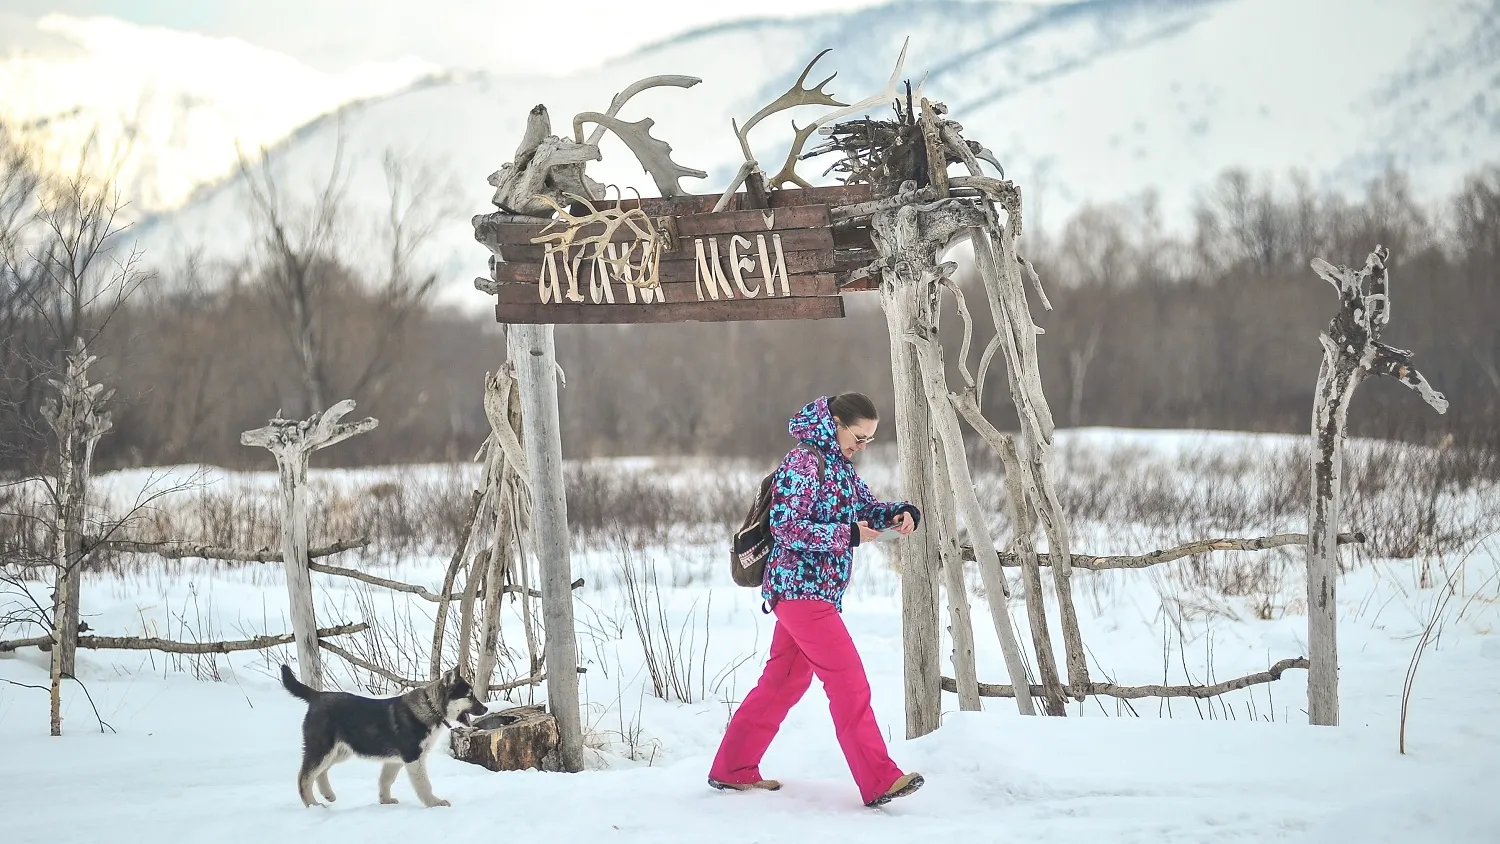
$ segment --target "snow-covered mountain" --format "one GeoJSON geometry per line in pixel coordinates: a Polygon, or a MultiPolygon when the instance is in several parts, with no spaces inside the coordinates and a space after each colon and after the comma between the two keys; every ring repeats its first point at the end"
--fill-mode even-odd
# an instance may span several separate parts
{"type": "MultiPolygon", "coordinates": [[[[1154,188],[1168,227],[1188,221],[1194,195],[1231,165],[1278,175],[1300,167],[1315,185],[1357,190],[1389,163],[1407,170],[1424,197],[1444,194],[1477,165],[1500,157],[1500,0],[1382,0],[1246,0],[1086,0],[1058,5],[954,0],[901,0],[867,10],[802,19],[741,21],[675,37],[592,71],[559,78],[455,76],[351,105],[305,126],[272,152],[272,171],[284,195],[310,197],[326,180],[341,138],[350,207],[372,219],[389,205],[381,161],[388,151],[454,188],[449,216],[430,249],[457,299],[475,301],[469,280],[484,269],[485,252],[472,241],[469,216],[490,210],[487,176],[510,158],[532,105],[547,104],[557,133],[570,133],[573,113],[603,109],[616,92],[635,79],[660,72],[702,77],[693,89],[658,88],[638,96],[620,114],[626,120],[655,117],[655,135],[671,143],[675,160],[710,172],[707,180],[683,179],[686,189],[704,194],[721,190],[740,159],[730,126],[778,95],[821,48],[832,48],[809,77],[814,82],[837,70],[827,89],[848,103],[880,90],[907,35],[912,39],[904,74],[915,82],[926,72],[925,93],[950,105],[951,116],[994,151],[1025,192],[1034,224],[1056,226],[1084,203],[1125,199],[1154,188]]],[[[242,253],[249,227],[246,187],[237,176],[203,191],[181,209],[146,220],[136,232],[158,260],[201,244],[209,257],[242,253]]],[[[654,188],[622,143],[606,135],[603,161],[589,166],[594,178],[651,195],[654,188]]],[[[757,157],[772,170],[779,165],[791,137],[789,117],[805,124],[818,112],[806,107],[763,123],[751,138],[757,157]]],[[[812,180],[827,165],[811,160],[798,169],[812,180]]]]}
{"type": "MultiPolygon", "coordinates": [[[[392,94],[441,72],[440,67],[415,59],[354,67],[339,73],[320,72],[283,54],[231,38],[213,37],[162,27],[143,26],[105,17],[82,18],[53,14],[34,22],[36,33],[24,33],[48,46],[0,57],[0,116],[28,128],[51,155],[50,166],[71,173],[91,136],[94,142],[86,157],[84,168],[98,176],[112,175],[122,197],[143,214],[183,205],[198,188],[221,181],[236,171],[236,144],[251,161],[258,158],[260,148],[281,142],[300,126],[348,103],[392,94]]],[[[0,25],[25,26],[30,23],[0,17],[0,25]]]]}

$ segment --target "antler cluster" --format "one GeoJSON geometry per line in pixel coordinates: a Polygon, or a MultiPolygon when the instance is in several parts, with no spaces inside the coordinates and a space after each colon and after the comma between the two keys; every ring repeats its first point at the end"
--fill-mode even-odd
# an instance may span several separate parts
{"type": "Polygon", "coordinates": [[[796,107],[807,105],[821,105],[834,106],[835,110],[824,114],[805,127],[799,128],[793,120],[794,139],[781,168],[765,182],[766,187],[775,189],[789,183],[804,188],[812,187],[796,173],[795,167],[807,142],[818,129],[846,116],[883,103],[895,98],[909,42],[908,38],[904,43],[893,72],[885,88],[879,92],[852,104],[841,103],[823,89],[838,73],[832,74],[813,87],[805,87],[804,83],[815,65],[830,49],[822,50],[804,69],[790,89],[752,115],[742,127],[731,121],[747,162],[754,162],[748,142],[748,134],[753,127],[770,115],[796,107]]]}
{"type": "Polygon", "coordinates": [[[655,288],[659,286],[658,271],[662,240],[651,218],[641,208],[623,209],[623,198],[617,200],[614,208],[598,208],[587,198],[569,194],[571,199],[585,206],[590,213],[575,216],[566,208],[546,197],[539,198],[555,211],[556,217],[538,236],[531,238],[531,243],[546,244],[549,250],[565,252],[570,248],[593,246],[592,251],[585,250],[582,257],[586,260],[596,260],[620,270],[620,279],[639,288],[655,288]],[[629,228],[643,246],[639,261],[632,260],[633,246],[628,246],[620,256],[609,247],[616,232],[622,226],[629,228]],[[580,232],[596,223],[603,227],[598,234],[579,237],[580,232]],[[547,231],[559,223],[563,227],[555,231],[547,231]]]}

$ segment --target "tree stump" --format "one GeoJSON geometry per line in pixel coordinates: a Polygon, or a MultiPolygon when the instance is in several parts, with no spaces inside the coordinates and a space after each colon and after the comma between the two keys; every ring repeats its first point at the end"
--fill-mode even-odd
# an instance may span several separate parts
{"type": "Polygon", "coordinates": [[[492,771],[537,770],[557,770],[559,738],[556,719],[545,711],[545,706],[535,705],[510,708],[483,716],[468,726],[456,725],[450,733],[450,746],[454,758],[484,767],[492,771]]]}

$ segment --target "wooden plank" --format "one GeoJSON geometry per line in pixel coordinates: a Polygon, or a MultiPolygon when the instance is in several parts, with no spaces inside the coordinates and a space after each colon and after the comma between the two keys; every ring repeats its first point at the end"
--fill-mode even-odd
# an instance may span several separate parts
{"type": "MultiPolygon", "coordinates": [[[[791,275],[787,280],[790,297],[829,296],[838,294],[837,276],[830,273],[791,275]]],[[[540,291],[535,283],[513,283],[500,285],[497,301],[509,304],[540,304],[540,291]]],[[[659,287],[666,303],[699,302],[696,281],[663,282],[659,287]]],[[[757,292],[755,297],[743,297],[731,278],[730,283],[734,301],[745,301],[787,297],[780,295],[781,285],[777,285],[778,296],[767,297],[763,280],[757,275],[754,280],[746,279],[747,287],[757,292]]],[[[616,283],[611,286],[615,304],[630,304],[625,284],[616,283]]],[[[580,281],[579,290],[589,304],[609,304],[605,303],[593,303],[588,285],[580,281]]],[[[709,295],[709,285],[704,285],[704,301],[714,301],[709,295]]],[[[638,298],[643,291],[637,290],[638,298]]]]}
{"type": "Polygon", "coordinates": [[[688,302],[645,305],[542,304],[516,304],[496,303],[497,322],[509,324],[626,324],[843,318],[844,313],[843,297],[835,296],[763,299],[711,302],[688,302]]]}
{"type": "MultiPolygon", "coordinates": [[[[792,253],[823,250],[830,251],[834,248],[833,233],[831,227],[794,229],[773,232],[779,237],[783,254],[788,256],[792,253]]],[[[662,252],[661,259],[664,263],[672,261],[696,261],[696,249],[694,241],[700,237],[704,239],[705,255],[711,255],[710,236],[718,242],[721,261],[727,262],[733,234],[725,235],[680,235],[678,250],[671,252],[662,252]]],[[[772,250],[774,261],[774,248],[771,237],[767,237],[768,248],[772,250]]],[[[755,233],[748,233],[745,238],[755,244],[755,233]]],[[[758,252],[752,252],[754,256],[758,258],[758,252]]],[[[756,215],[760,212],[748,212],[756,215]]]]}
{"type": "Polygon", "coordinates": [[[868,201],[873,198],[872,186],[867,184],[818,187],[807,189],[789,189],[777,190],[770,195],[770,204],[774,208],[798,205],[824,204],[829,206],[848,205],[868,201]]]}
{"type": "MultiPolygon", "coordinates": [[[[677,218],[678,233],[682,236],[796,230],[828,226],[827,206],[815,205],[769,210],[686,214],[677,218]],[[765,214],[772,215],[771,226],[765,224],[765,214]]],[[[546,221],[520,222],[485,219],[475,225],[475,240],[486,245],[533,245],[533,237],[563,232],[563,226],[546,221]]],[[[635,240],[637,236],[631,228],[622,224],[612,234],[610,242],[623,243],[635,240]]],[[[596,236],[604,232],[604,223],[594,222],[584,227],[577,237],[596,236]]]]}
{"type": "MultiPolygon", "coordinates": [[[[822,204],[830,206],[850,205],[873,199],[872,186],[865,184],[852,185],[839,185],[806,189],[782,189],[770,194],[770,207],[777,208],[822,204]]],[[[652,197],[639,199],[631,198],[623,201],[620,206],[625,209],[640,207],[652,216],[689,214],[711,212],[720,197],[719,193],[668,198],[652,197]]],[[[725,211],[747,210],[744,205],[745,193],[741,192],[732,196],[725,211]]],[[[596,208],[605,203],[595,202],[596,208]]],[[[586,210],[580,205],[576,210],[586,210]]],[[[613,200],[607,203],[613,207],[613,200]]]]}
{"type": "Polygon", "coordinates": [[[827,205],[807,205],[765,210],[731,211],[683,215],[676,218],[676,226],[679,237],[684,238],[701,235],[740,234],[754,234],[776,230],[823,228],[830,227],[827,205]]]}
{"type": "Polygon", "coordinates": [[[833,232],[834,244],[836,248],[848,248],[873,249],[872,233],[870,227],[859,227],[857,228],[835,228],[833,232]]]}
{"type": "MultiPolygon", "coordinates": [[[[784,252],[787,274],[796,275],[833,271],[840,262],[833,251],[812,251],[784,252]]],[[[520,283],[535,284],[540,280],[541,264],[504,261],[495,264],[490,276],[498,283],[520,283]]],[[[696,281],[698,270],[696,260],[663,260],[659,266],[658,278],[662,283],[696,281]]],[[[727,253],[721,251],[719,264],[727,278],[732,278],[727,253]]],[[[750,256],[757,264],[749,274],[757,279],[761,278],[758,253],[752,252],[750,256]]],[[[593,278],[592,261],[588,266],[579,268],[583,277],[580,281],[593,278]]],[[[866,261],[857,266],[870,263],[866,261]]]]}
{"type": "MultiPolygon", "coordinates": [[[[833,249],[833,234],[831,228],[806,228],[775,232],[781,239],[783,254],[833,249]]],[[[541,264],[546,247],[540,245],[486,244],[503,262],[541,264]]],[[[661,252],[662,263],[677,261],[696,262],[695,236],[686,236],[679,239],[679,248],[674,252],[661,252]]],[[[706,254],[711,247],[706,238],[713,237],[718,241],[720,260],[727,263],[731,236],[721,235],[703,235],[706,254]]],[[[758,254],[752,252],[752,257],[758,258],[758,254]]],[[[754,236],[747,238],[754,242],[754,236]]]]}

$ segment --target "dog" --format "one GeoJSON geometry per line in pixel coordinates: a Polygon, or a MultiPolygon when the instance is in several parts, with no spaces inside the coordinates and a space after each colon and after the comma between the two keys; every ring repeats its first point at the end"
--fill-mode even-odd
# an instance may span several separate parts
{"type": "Polygon", "coordinates": [[[436,680],[397,697],[369,698],[347,693],[317,691],[300,682],[286,664],[281,665],[281,682],[289,693],[309,704],[302,724],[304,757],[297,778],[298,793],[306,807],[325,806],[314,797],[313,781],[330,804],[336,800],[328,778],[328,768],[355,756],[383,762],[379,780],[379,799],[382,804],[397,804],[390,791],[403,765],[421,802],[427,807],[452,805],[433,794],[425,760],[437,738],[439,725],[450,726],[454,719],[466,724],[474,717],[485,713],[487,707],[475,696],[471,685],[458,669],[451,669],[436,680]]]}

